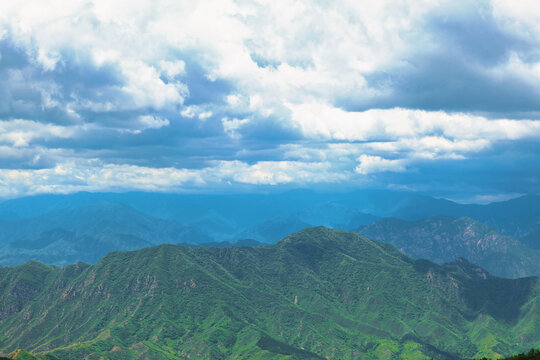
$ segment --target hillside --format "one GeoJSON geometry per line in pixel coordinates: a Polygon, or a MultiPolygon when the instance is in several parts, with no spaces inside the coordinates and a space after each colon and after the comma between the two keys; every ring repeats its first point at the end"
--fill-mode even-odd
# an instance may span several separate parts
{"type": "Polygon", "coordinates": [[[69,207],[65,209],[51,211],[32,218],[9,221],[4,221],[0,226],[1,235],[0,242],[4,243],[56,229],[61,229],[74,232],[80,235],[87,235],[91,236],[117,234],[134,236],[147,242],[157,244],[167,242],[173,242],[183,241],[188,237],[192,242],[209,241],[208,237],[201,235],[196,228],[185,226],[173,221],[160,219],[141,212],[127,205],[102,201],[97,203],[89,205],[69,207]]]}
{"type": "Polygon", "coordinates": [[[0,222],[0,265],[17,265],[29,260],[37,260],[48,264],[63,265],[80,261],[94,263],[109,252],[140,249],[147,246],[165,243],[177,243],[189,240],[191,243],[208,242],[213,240],[195,227],[181,225],[174,221],[159,219],[140,212],[127,205],[106,202],[51,211],[32,218],[0,222]]]}
{"type": "Polygon", "coordinates": [[[279,194],[238,194],[220,195],[141,193],[81,193],[62,195],[42,195],[21,198],[0,202],[0,243],[13,242],[27,236],[38,236],[43,232],[58,229],[94,236],[96,231],[129,235],[154,244],[185,242],[195,243],[250,238],[263,242],[273,243],[288,233],[296,231],[304,227],[321,225],[348,230],[373,223],[383,217],[391,217],[412,221],[440,214],[455,217],[470,217],[482,222],[503,234],[522,239],[529,247],[538,248],[538,232],[540,228],[540,196],[531,194],[508,200],[483,205],[463,204],[413,193],[382,190],[367,190],[339,193],[322,193],[304,190],[287,192],[279,194]]]}
{"type": "Polygon", "coordinates": [[[403,255],[390,245],[369,240],[354,233],[318,227],[303,230],[269,246],[195,249],[174,245],[164,245],[131,252],[112,252],[95,265],[78,264],[59,268],[31,262],[12,268],[0,268],[0,348],[5,354],[20,348],[47,355],[49,359],[99,358],[116,359],[320,359],[387,359],[391,357],[452,359],[515,354],[540,345],[540,282],[538,278],[508,280],[492,277],[476,266],[462,260],[441,266],[424,260],[414,260],[403,255]]]}
{"type": "Polygon", "coordinates": [[[540,251],[528,247],[511,237],[500,233],[493,229],[471,218],[455,218],[440,215],[412,222],[391,218],[384,219],[376,223],[362,227],[356,230],[360,234],[377,241],[388,242],[408,255],[417,258],[427,259],[439,263],[443,263],[461,257],[481,266],[494,275],[512,278],[540,275],[540,251]]]}
{"type": "Polygon", "coordinates": [[[540,250],[540,229],[535,231],[534,231],[520,238],[519,241],[525,245],[531,248],[538,250],[540,250]]]}
{"type": "Polygon", "coordinates": [[[5,244],[0,246],[0,264],[4,266],[14,266],[32,260],[37,260],[44,263],[61,266],[75,263],[80,261],[88,263],[96,263],[106,254],[113,251],[125,251],[138,249],[152,245],[151,243],[143,240],[131,235],[117,234],[112,233],[108,234],[97,234],[93,236],[87,235],[79,235],[73,232],[60,229],[56,229],[47,231],[34,235],[24,237],[16,241],[5,244]]]}

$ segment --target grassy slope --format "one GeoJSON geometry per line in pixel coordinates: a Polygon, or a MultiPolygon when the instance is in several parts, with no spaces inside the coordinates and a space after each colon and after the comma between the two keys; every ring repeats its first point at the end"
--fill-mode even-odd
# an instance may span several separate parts
{"type": "Polygon", "coordinates": [[[55,268],[32,262],[13,268],[0,268],[0,349],[8,352],[20,347],[52,359],[84,358],[133,359],[304,359],[329,358],[333,359],[440,358],[465,358],[506,355],[540,345],[540,285],[537,278],[506,280],[488,277],[485,281],[480,270],[468,263],[457,263],[441,266],[422,260],[412,260],[388,245],[371,241],[353,233],[317,227],[305,230],[287,237],[275,245],[255,248],[197,249],[166,245],[130,252],[109,254],[94,266],[80,264],[62,268],[55,268]]]}

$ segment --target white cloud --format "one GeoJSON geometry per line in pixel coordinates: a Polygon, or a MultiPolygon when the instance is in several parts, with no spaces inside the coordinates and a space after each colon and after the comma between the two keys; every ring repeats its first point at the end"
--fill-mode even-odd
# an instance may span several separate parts
{"type": "MultiPolygon", "coordinates": [[[[365,111],[347,111],[334,105],[345,99],[358,99],[359,104],[390,92],[392,84],[369,84],[369,76],[374,72],[383,73],[404,64],[413,67],[416,54],[439,51],[441,46],[427,27],[434,13],[442,13],[450,19],[457,14],[467,14],[473,4],[443,0],[395,1],[391,0],[322,2],[279,0],[269,2],[220,0],[203,1],[147,0],[54,0],[46,6],[38,0],[0,2],[0,37],[7,37],[48,75],[66,65],[67,55],[92,62],[94,66],[115,68],[121,84],[111,85],[111,95],[88,98],[75,92],[62,97],[55,80],[30,82],[23,70],[10,72],[8,82],[20,84],[29,83],[41,98],[42,110],[57,108],[68,112],[76,126],[63,126],[28,120],[0,121],[0,145],[33,151],[32,144],[38,140],[76,137],[88,129],[82,114],[88,111],[135,111],[131,122],[94,125],[93,130],[112,129],[128,134],[170,126],[169,112],[193,119],[201,129],[220,124],[232,143],[242,144],[242,130],[268,117],[287,128],[296,128],[303,137],[297,144],[280,144],[284,161],[257,162],[219,161],[221,154],[207,155],[218,162],[206,170],[140,168],[129,165],[95,165],[76,158],[67,163],[63,157],[56,168],[38,170],[4,170],[0,178],[15,187],[14,177],[30,192],[64,189],[113,189],[115,183],[136,188],[170,188],[180,184],[198,184],[227,181],[255,184],[277,184],[307,181],[331,181],[386,171],[404,172],[418,161],[467,158],[495,146],[498,142],[540,138],[540,120],[491,119],[477,114],[401,109],[373,109],[365,111]],[[203,98],[190,102],[190,68],[185,63],[196,62],[197,75],[226,85],[218,91],[216,103],[204,103],[208,89],[199,90],[203,98]],[[71,184],[69,179],[81,181],[83,185],[71,184]]],[[[535,43],[540,36],[540,7],[533,1],[492,0],[487,7],[503,30],[535,43]]],[[[540,65],[516,52],[491,67],[474,64],[479,73],[502,79],[511,75],[539,89],[540,65]]],[[[36,151],[36,163],[45,156],[36,151]]]]}
{"type": "Polygon", "coordinates": [[[261,161],[251,165],[238,161],[221,161],[217,167],[219,176],[224,179],[229,179],[239,183],[274,185],[292,183],[301,183],[334,182],[347,179],[349,174],[338,171],[332,168],[331,163],[324,163],[320,162],[316,163],[310,162],[286,161],[261,161]]]}
{"type": "Polygon", "coordinates": [[[239,129],[250,121],[249,119],[239,119],[235,118],[231,119],[225,117],[221,120],[223,127],[224,130],[231,138],[236,139],[240,138],[241,136],[238,132],[239,129]]]}
{"type": "Polygon", "coordinates": [[[196,107],[192,106],[186,106],[181,112],[181,114],[183,117],[192,118],[195,116],[196,107]]]}
{"type": "MultiPolygon", "coordinates": [[[[281,114],[283,101],[301,105],[310,101],[332,103],[334,99],[353,94],[358,98],[374,96],[387,89],[368,87],[365,77],[374,71],[383,71],[409,61],[416,53],[439,47],[437,40],[424,28],[432,15],[444,9],[447,17],[466,14],[474,4],[453,2],[448,0],[395,1],[385,0],[375,2],[357,1],[322,2],[281,0],[269,2],[251,1],[238,2],[229,0],[197,2],[162,0],[115,1],[95,0],[54,1],[46,10],[38,0],[28,0],[23,4],[3,1],[0,5],[0,23],[18,43],[24,44],[46,70],[62,62],[63,50],[70,49],[81,54],[90,53],[98,66],[108,62],[118,65],[127,80],[123,90],[133,98],[134,105],[162,107],[168,104],[181,103],[189,92],[185,84],[160,82],[159,73],[171,80],[185,73],[185,62],[181,59],[171,59],[171,53],[195,55],[209,78],[233,81],[239,96],[258,100],[251,102],[252,109],[281,114]]],[[[540,34],[538,6],[531,0],[519,4],[505,0],[492,0],[491,5],[493,14],[503,27],[534,39],[540,34]]]]}
{"type": "Polygon", "coordinates": [[[490,141],[503,140],[514,140],[527,137],[540,137],[540,120],[513,120],[503,119],[491,120],[484,117],[461,113],[451,114],[440,111],[433,111],[413,110],[397,108],[368,110],[363,112],[349,112],[321,103],[313,102],[299,105],[287,104],[291,111],[291,119],[302,131],[306,137],[334,140],[353,141],[393,140],[426,136],[431,136],[438,134],[451,139],[485,139],[490,141]]]}
{"type": "Polygon", "coordinates": [[[188,87],[180,82],[164,83],[160,78],[159,74],[155,68],[142,62],[126,61],[122,63],[122,71],[127,80],[122,90],[130,95],[136,108],[142,108],[150,106],[159,109],[167,105],[182,105],[185,97],[188,93],[188,87]]]}
{"type": "Polygon", "coordinates": [[[76,126],[61,126],[49,124],[45,124],[33,121],[21,119],[14,119],[16,120],[4,121],[0,121],[0,143],[9,144],[15,147],[27,147],[33,140],[47,140],[57,138],[68,138],[73,136],[77,133],[82,131],[84,127],[76,126]]]}
{"type": "Polygon", "coordinates": [[[386,159],[379,156],[362,155],[357,159],[359,163],[355,170],[358,174],[366,175],[371,173],[391,171],[389,172],[405,172],[408,161],[407,159],[386,159]]]}
{"type": "Polygon", "coordinates": [[[295,183],[333,182],[346,180],[351,174],[334,171],[329,163],[309,163],[282,161],[270,161],[258,162],[251,165],[238,161],[216,161],[211,166],[199,169],[155,168],[121,164],[104,164],[98,160],[66,160],[52,168],[40,169],[13,169],[0,169],[0,197],[56,192],[65,193],[81,191],[119,191],[132,189],[150,191],[178,191],[211,185],[221,187],[227,186],[232,183],[237,184],[272,185],[295,183]]]}
{"type": "Polygon", "coordinates": [[[169,126],[170,123],[168,119],[166,119],[150,115],[139,116],[139,124],[141,125],[142,129],[158,129],[165,126],[169,126]]]}
{"type": "Polygon", "coordinates": [[[239,94],[231,94],[226,97],[226,99],[227,103],[232,107],[236,107],[240,105],[242,102],[242,96],[239,94]]]}
{"type": "Polygon", "coordinates": [[[183,108],[183,109],[180,113],[182,117],[188,118],[192,118],[197,117],[199,120],[204,121],[210,118],[214,115],[213,111],[209,110],[204,106],[191,105],[183,108]]]}
{"type": "Polygon", "coordinates": [[[209,118],[213,115],[212,111],[205,111],[200,113],[199,112],[198,118],[203,121],[209,118]]]}
{"type": "Polygon", "coordinates": [[[51,69],[62,62],[63,50],[69,49],[81,54],[91,54],[97,66],[107,63],[116,64],[125,77],[126,83],[122,90],[131,97],[134,106],[153,106],[159,108],[168,104],[181,103],[188,93],[186,86],[178,82],[165,84],[159,78],[160,72],[170,80],[185,73],[185,62],[181,59],[170,60],[170,52],[196,54],[201,66],[206,70],[208,78],[229,80],[235,83],[239,96],[248,98],[252,110],[262,111],[266,114],[282,112],[282,101],[301,103],[313,99],[331,99],[353,92],[359,95],[377,93],[367,87],[364,75],[399,61],[411,51],[410,46],[416,42],[429,43],[423,31],[416,27],[427,13],[448,1],[393,2],[388,0],[372,3],[343,1],[335,4],[314,3],[310,1],[292,2],[288,1],[262,2],[208,1],[195,3],[166,0],[157,1],[141,0],[133,2],[93,0],[55,1],[58,12],[43,8],[41,2],[29,0],[23,4],[0,3],[0,22],[17,42],[25,45],[45,69],[51,69]],[[266,67],[259,66],[253,59],[254,55],[276,65],[266,67]]]}
{"type": "Polygon", "coordinates": [[[165,61],[163,60],[159,62],[159,66],[162,73],[170,80],[171,80],[180,75],[185,75],[185,62],[181,60],[171,61],[165,61]]]}

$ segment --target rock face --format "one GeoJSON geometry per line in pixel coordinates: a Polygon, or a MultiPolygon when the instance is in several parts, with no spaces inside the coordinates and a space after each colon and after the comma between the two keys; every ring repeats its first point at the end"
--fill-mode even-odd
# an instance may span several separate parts
{"type": "Polygon", "coordinates": [[[190,248],[174,245],[163,245],[135,251],[110,253],[95,265],[78,264],[60,268],[33,262],[11,268],[0,268],[0,354],[21,348],[54,359],[142,358],[157,359],[334,359],[417,358],[428,357],[453,359],[491,357],[519,352],[540,345],[540,278],[529,278],[513,280],[496,278],[462,258],[442,266],[425,260],[415,260],[404,255],[389,244],[372,241],[354,233],[318,227],[300,231],[271,246],[218,248],[190,248]]]}
{"type": "Polygon", "coordinates": [[[406,254],[415,258],[423,258],[439,263],[445,263],[461,257],[481,266],[494,275],[511,278],[540,275],[540,252],[530,248],[510,236],[504,235],[493,229],[471,218],[455,218],[441,215],[411,222],[392,218],[384,219],[376,223],[362,227],[356,230],[360,234],[377,241],[387,242],[395,246],[406,254]]]}

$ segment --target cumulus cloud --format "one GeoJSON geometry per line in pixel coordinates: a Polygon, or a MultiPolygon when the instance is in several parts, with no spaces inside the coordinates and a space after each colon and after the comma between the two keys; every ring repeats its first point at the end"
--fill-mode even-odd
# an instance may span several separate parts
{"type": "MultiPolygon", "coordinates": [[[[540,137],[540,7],[528,0],[519,4],[505,0],[462,2],[442,0],[356,2],[346,0],[334,2],[290,1],[217,1],[195,2],[164,0],[155,1],[57,0],[45,7],[37,0],[22,3],[0,2],[0,147],[4,147],[0,159],[5,184],[13,184],[12,175],[25,186],[4,192],[28,193],[72,189],[114,189],[115,182],[129,188],[175,188],[163,179],[170,177],[183,186],[211,186],[224,183],[272,185],[336,181],[353,184],[368,178],[406,186],[410,182],[418,183],[417,172],[439,171],[439,164],[457,163],[475,169],[477,164],[490,163],[490,179],[504,161],[490,162],[497,153],[505,159],[527,158],[529,163],[540,163],[540,150],[534,145],[540,137]],[[103,183],[92,177],[94,173],[105,178],[103,183]]],[[[540,189],[537,168],[528,164],[514,179],[533,178],[526,190],[540,189]]],[[[470,176],[469,181],[478,182],[482,175],[470,176]]],[[[509,168],[500,167],[501,179],[509,168]]]]}
{"type": "Polygon", "coordinates": [[[0,169],[0,196],[14,196],[26,194],[36,194],[54,192],[67,193],[79,191],[124,191],[128,190],[161,191],[178,191],[209,186],[216,188],[225,188],[233,183],[257,185],[276,185],[294,183],[300,184],[345,181],[349,175],[331,171],[331,164],[325,163],[309,163],[280,161],[276,162],[258,162],[252,165],[238,161],[216,161],[211,166],[200,169],[186,169],[145,167],[125,164],[104,164],[96,159],[86,161],[72,160],[60,163],[51,168],[41,169],[0,169]]]}
{"type": "MultiPolygon", "coordinates": [[[[158,129],[169,125],[170,123],[168,119],[164,119],[159,117],[157,117],[150,115],[145,115],[139,117],[138,121],[143,129],[158,129]]],[[[142,130],[136,130],[139,132],[142,130]]]]}
{"type": "Polygon", "coordinates": [[[162,73],[164,73],[166,77],[170,80],[174,79],[175,78],[180,75],[185,75],[185,62],[181,60],[171,61],[167,61],[161,60],[159,63],[159,67],[162,73]]]}
{"type": "Polygon", "coordinates": [[[73,136],[82,130],[81,127],[72,126],[68,127],[49,124],[44,124],[34,121],[19,119],[8,121],[0,121],[0,144],[2,143],[11,145],[16,148],[21,147],[27,147],[33,140],[46,140],[54,138],[68,138],[73,136]]]}
{"type": "Polygon", "coordinates": [[[309,103],[297,105],[289,105],[291,112],[291,118],[301,129],[305,136],[347,141],[366,141],[378,139],[385,140],[395,140],[407,137],[417,137],[434,135],[438,134],[451,139],[476,139],[480,138],[490,140],[519,139],[525,137],[540,137],[540,120],[513,120],[503,119],[491,120],[484,117],[461,113],[452,113],[405,109],[401,108],[368,110],[363,112],[351,112],[321,103],[309,103]]]}
{"type": "Polygon", "coordinates": [[[409,160],[403,159],[385,159],[379,156],[362,155],[357,159],[359,163],[355,170],[357,172],[363,175],[366,175],[371,173],[391,171],[389,172],[404,172],[406,169],[406,165],[409,160]]]}
{"type": "Polygon", "coordinates": [[[249,119],[239,119],[235,118],[231,119],[225,117],[221,120],[223,127],[224,131],[233,139],[238,138],[241,136],[238,132],[239,129],[246,124],[249,123],[249,119]]]}

